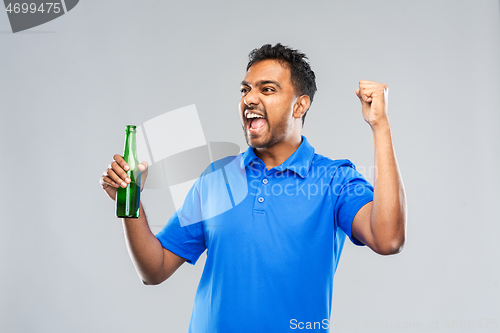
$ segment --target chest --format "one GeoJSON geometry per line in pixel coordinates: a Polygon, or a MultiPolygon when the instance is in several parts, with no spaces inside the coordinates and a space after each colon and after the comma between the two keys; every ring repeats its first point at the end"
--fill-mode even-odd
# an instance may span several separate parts
{"type": "Polygon", "coordinates": [[[289,173],[268,174],[263,173],[247,175],[245,195],[239,191],[232,190],[230,194],[236,197],[228,201],[233,202],[232,206],[221,214],[216,215],[204,220],[205,241],[208,249],[216,247],[235,248],[242,245],[251,246],[259,244],[260,248],[274,248],[279,247],[288,248],[298,244],[305,244],[317,242],[331,242],[334,234],[333,209],[332,194],[330,190],[330,184],[326,179],[322,181],[314,178],[302,178],[289,173]]]}

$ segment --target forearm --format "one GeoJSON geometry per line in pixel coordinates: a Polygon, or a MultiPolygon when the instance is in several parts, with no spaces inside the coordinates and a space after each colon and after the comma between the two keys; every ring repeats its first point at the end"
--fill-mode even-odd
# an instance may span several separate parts
{"type": "Polygon", "coordinates": [[[374,197],[370,221],[371,229],[375,242],[383,253],[396,253],[400,251],[405,241],[406,205],[405,192],[394,151],[390,128],[388,124],[384,124],[373,129],[375,149],[375,166],[374,197]]]}
{"type": "Polygon", "coordinates": [[[140,211],[140,216],[136,219],[126,218],[122,219],[126,243],[132,261],[135,266],[138,273],[145,284],[156,284],[163,281],[163,270],[164,260],[163,247],[159,241],[150,230],[143,207],[141,202],[140,211]]]}

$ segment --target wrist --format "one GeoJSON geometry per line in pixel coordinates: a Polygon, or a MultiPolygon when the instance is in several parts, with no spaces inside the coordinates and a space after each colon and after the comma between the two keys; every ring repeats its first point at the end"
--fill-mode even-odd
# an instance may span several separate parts
{"type": "Polygon", "coordinates": [[[370,123],[370,125],[374,134],[381,133],[390,133],[390,126],[387,118],[384,120],[379,121],[372,123],[370,123]]]}

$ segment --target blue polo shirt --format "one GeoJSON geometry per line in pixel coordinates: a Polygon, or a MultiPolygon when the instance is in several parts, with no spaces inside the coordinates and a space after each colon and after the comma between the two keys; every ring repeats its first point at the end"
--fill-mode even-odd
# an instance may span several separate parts
{"type": "Polygon", "coordinates": [[[373,188],[355,168],[349,160],[332,160],[316,153],[303,135],[301,145],[283,164],[268,170],[262,160],[256,156],[252,148],[241,154],[212,163],[191,188],[183,205],[156,236],[164,247],[194,265],[202,253],[207,249],[207,257],[203,273],[196,293],[189,331],[195,333],[236,332],[292,332],[302,328],[310,332],[329,332],[333,287],[333,279],[347,234],[354,244],[364,245],[351,235],[351,227],[354,216],[362,206],[373,200],[373,188]]]}

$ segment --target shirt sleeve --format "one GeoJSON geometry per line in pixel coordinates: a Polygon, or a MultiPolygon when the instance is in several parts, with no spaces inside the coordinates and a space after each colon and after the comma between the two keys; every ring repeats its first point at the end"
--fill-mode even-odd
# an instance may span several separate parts
{"type": "Polygon", "coordinates": [[[354,165],[349,161],[344,165],[340,166],[337,170],[337,174],[341,180],[341,184],[339,184],[340,191],[338,191],[335,204],[334,203],[335,220],[337,224],[346,234],[354,244],[362,246],[364,244],[354,237],[352,235],[352,223],[355,216],[361,207],[373,200],[373,186],[356,170],[354,165]]]}
{"type": "Polygon", "coordinates": [[[197,180],[190,190],[186,198],[182,207],[174,213],[162,230],[155,235],[162,245],[162,246],[180,257],[185,258],[188,263],[194,265],[206,248],[204,235],[203,222],[201,218],[201,213],[200,198],[198,188],[199,183],[197,180]]]}

